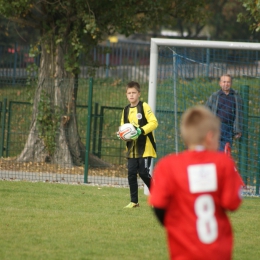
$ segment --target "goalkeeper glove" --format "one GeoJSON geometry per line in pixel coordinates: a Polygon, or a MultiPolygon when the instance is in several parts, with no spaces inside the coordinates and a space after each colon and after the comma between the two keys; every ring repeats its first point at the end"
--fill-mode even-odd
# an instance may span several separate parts
{"type": "Polygon", "coordinates": [[[121,138],[119,134],[119,130],[116,134],[117,134],[117,138],[121,140],[121,138]]]}
{"type": "Polygon", "coordinates": [[[135,140],[142,134],[142,130],[138,127],[136,128],[137,132],[137,133],[131,137],[131,140],[135,140]]]}

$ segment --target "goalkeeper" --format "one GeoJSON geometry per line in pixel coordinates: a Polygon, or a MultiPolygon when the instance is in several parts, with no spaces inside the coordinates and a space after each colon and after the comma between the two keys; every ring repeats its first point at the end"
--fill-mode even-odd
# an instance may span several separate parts
{"type": "Polygon", "coordinates": [[[126,156],[128,161],[127,165],[128,171],[128,181],[130,189],[130,196],[131,202],[124,208],[132,208],[139,207],[138,198],[138,188],[137,173],[149,189],[151,182],[150,167],[152,158],[156,158],[156,146],[153,131],[157,128],[158,124],[157,120],[149,105],[145,102],[139,100],[141,94],[140,87],[139,83],[132,81],[127,84],[126,89],[126,96],[130,104],[125,107],[122,113],[121,121],[121,125],[127,123],[131,123],[135,126],[137,130],[137,134],[131,138],[131,141],[126,142],[126,147],[127,151],[126,156]]]}

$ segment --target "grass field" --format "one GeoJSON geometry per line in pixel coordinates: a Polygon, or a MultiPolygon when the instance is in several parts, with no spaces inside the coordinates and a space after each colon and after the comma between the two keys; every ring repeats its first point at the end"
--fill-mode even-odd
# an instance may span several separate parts
{"type": "MultiPolygon", "coordinates": [[[[0,260],[39,259],[88,259],[92,260],[99,259],[150,259],[155,260],[168,259],[167,249],[164,231],[155,218],[147,202],[147,198],[142,190],[139,191],[140,203],[141,207],[134,209],[122,209],[129,201],[129,188],[119,188],[95,186],[40,183],[0,181],[0,260]]],[[[260,224],[259,220],[260,210],[260,199],[254,198],[245,198],[241,208],[238,212],[230,214],[235,234],[235,243],[234,260],[260,260],[259,246],[260,242],[260,224]]]]}

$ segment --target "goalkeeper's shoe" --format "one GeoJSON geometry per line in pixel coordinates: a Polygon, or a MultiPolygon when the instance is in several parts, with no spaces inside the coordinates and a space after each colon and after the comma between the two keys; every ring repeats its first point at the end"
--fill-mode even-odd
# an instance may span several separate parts
{"type": "Polygon", "coordinates": [[[131,202],[126,206],[123,208],[134,208],[139,207],[139,203],[135,203],[131,202]]]}

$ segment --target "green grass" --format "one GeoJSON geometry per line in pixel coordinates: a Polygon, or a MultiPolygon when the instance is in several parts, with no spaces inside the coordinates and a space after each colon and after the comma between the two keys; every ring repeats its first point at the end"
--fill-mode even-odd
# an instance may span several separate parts
{"type": "Polygon", "coordinates": [[[260,253],[259,249],[260,241],[260,232],[259,234],[260,226],[259,218],[260,214],[260,198],[245,198],[240,209],[236,212],[230,214],[232,220],[234,233],[235,233],[235,244],[234,259],[237,260],[256,260],[260,259],[260,253]]]}
{"type": "Polygon", "coordinates": [[[18,182],[11,182],[1,181],[0,186],[0,260],[25,259],[114,259],[167,259],[167,252],[164,237],[164,232],[153,216],[150,208],[147,203],[147,198],[143,193],[140,189],[140,208],[131,210],[122,208],[129,203],[129,189],[123,188],[118,188],[79,186],[56,184],[18,182]]]}
{"type": "MultiPolygon", "coordinates": [[[[147,198],[141,189],[139,193],[141,207],[133,210],[122,209],[129,201],[129,188],[100,187],[96,186],[37,183],[0,181],[0,260],[39,259],[88,259],[92,260],[99,259],[150,259],[159,260],[168,259],[168,255],[164,229],[159,225],[147,203],[147,198]]],[[[260,200],[255,198],[245,198],[239,211],[230,214],[235,234],[235,243],[234,260],[259,260],[260,228],[259,216],[260,212],[260,200]]]]}

